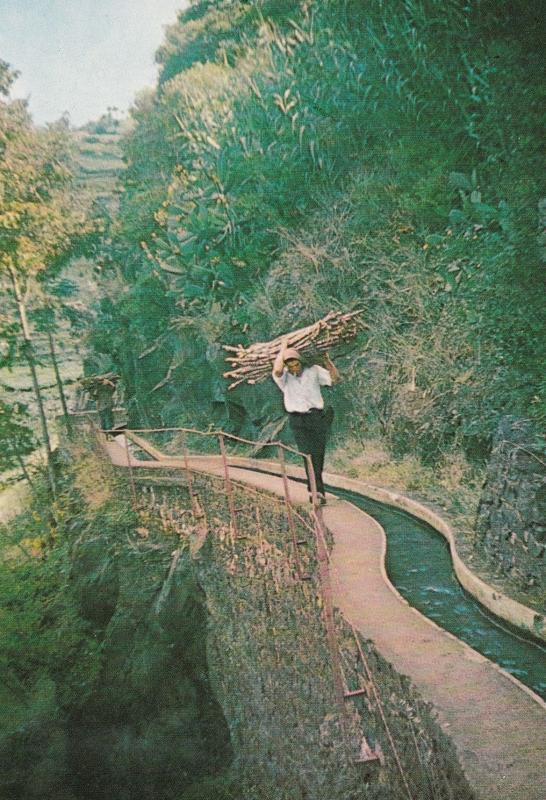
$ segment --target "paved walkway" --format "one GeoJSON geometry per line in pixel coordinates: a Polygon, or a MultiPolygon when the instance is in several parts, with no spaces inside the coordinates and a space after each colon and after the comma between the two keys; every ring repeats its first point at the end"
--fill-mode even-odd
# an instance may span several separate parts
{"type": "MultiPolygon", "coordinates": [[[[454,743],[463,769],[479,800],[546,800],[546,704],[493,663],[424,617],[399,596],[386,577],[384,562],[386,545],[384,532],[377,522],[352,504],[328,495],[329,504],[323,510],[323,518],[334,539],[331,561],[334,600],[346,619],[367,638],[372,640],[379,651],[399,672],[409,677],[427,701],[432,703],[442,727],[454,743]]],[[[283,484],[278,477],[234,467],[229,470],[233,479],[283,495],[283,484]]],[[[191,457],[192,467],[222,475],[222,468],[218,457],[191,457]]],[[[133,467],[182,467],[181,459],[166,458],[156,462],[132,460],[133,467]]],[[[127,467],[127,452],[115,442],[106,445],[114,463],[127,467]]],[[[307,502],[307,492],[301,484],[290,481],[290,493],[295,502],[307,502]]],[[[235,459],[241,465],[245,459],[235,459]]]]}
{"type": "Polygon", "coordinates": [[[544,800],[546,796],[546,705],[495,665],[467,645],[438,627],[406,603],[392,588],[384,576],[384,534],[378,523],[356,507],[343,501],[334,501],[324,512],[325,523],[335,536],[331,562],[336,602],[343,614],[363,635],[372,640],[381,654],[401,673],[407,675],[436,710],[440,724],[455,744],[463,768],[478,796],[484,800],[544,800]]]}

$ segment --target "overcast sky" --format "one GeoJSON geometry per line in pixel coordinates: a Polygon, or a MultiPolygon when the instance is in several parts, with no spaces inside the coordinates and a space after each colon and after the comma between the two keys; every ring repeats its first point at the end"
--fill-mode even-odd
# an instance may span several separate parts
{"type": "Polygon", "coordinates": [[[157,67],[154,63],[154,53],[163,40],[165,26],[176,21],[176,12],[187,4],[186,0],[0,0],[0,57],[21,73],[11,92],[11,97],[28,97],[34,121],[39,124],[56,120],[67,110],[72,124],[76,126],[97,118],[111,105],[126,111],[138,90],[156,83],[157,67]]]}

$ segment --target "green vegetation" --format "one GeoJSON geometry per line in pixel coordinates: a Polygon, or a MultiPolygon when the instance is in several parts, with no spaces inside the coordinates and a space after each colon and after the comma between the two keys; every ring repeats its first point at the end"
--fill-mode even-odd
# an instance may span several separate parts
{"type": "Polygon", "coordinates": [[[56,315],[66,294],[66,282],[56,282],[61,268],[76,254],[83,251],[96,228],[84,193],[75,191],[71,161],[70,141],[64,120],[43,129],[34,128],[24,101],[11,101],[5,96],[15,76],[2,61],[0,67],[0,124],[0,286],[1,312],[0,327],[5,344],[1,366],[13,366],[18,356],[25,359],[29,367],[40,421],[42,443],[48,456],[48,472],[51,488],[55,489],[50,434],[42,393],[37,373],[38,359],[35,346],[36,329],[46,334],[62,407],[66,414],[66,404],[55,351],[54,338],[56,315]]]}
{"type": "Polygon", "coordinates": [[[0,781],[1,793],[11,797],[37,797],[46,794],[64,799],[72,797],[63,787],[65,777],[63,763],[66,750],[66,738],[63,732],[62,701],[57,694],[57,683],[66,678],[64,702],[69,702],[80,694],[85,696],[94,680],[98,663],[98,648],[89,627],[78,613],[67,588],[69,569],[69,543],[63,530],[64,525],[58,526],[53,518],[68,520],[58,504],[53,511],[48,488],[42,477],[35,480],[32,501],[26,514],[1,530],[1,625],[0,658],[2,721],[0,733],[0,750],[5,767],[0,781]]]}
{"type": "Polygon", "coordinates": [[[180,14],[158,55],[162,70],[157,89],[138,98],[132,114],[134,126],[122,143],[127,163],[119,217],[108,233],[107,256],[118,279],[102,309],[92,340],[97,350],[110,353],[125,378],[133,421],[140,424],[215,423],[253,435],[281,411],[274,387],[243,387],[227,395],[221,343],[251,342],[306,324],[332,307],[363,306],[370,329],[359,348],[341,364],[346,380],[337,394],[341,434],[383,436],[396,457],[415,452],[431,464],[453,449],[479,461],[486,453],[490,436],[503,412],[530,414],[543,424],[544,319],[540,309],[544,275],[537,235],[537,203],[546,194],[541,171],[540,130],[544,93],[541,21],[528,4],[421,0],[388,4],[331,0],[327,2],[201,1],[180,14]]]}
{"type": "Polygon", "coordinates": [[[204,632],[206,617],[202,597],[184,554],[172,579],[168,578],[173,549],[179,545],[173,531],[165,531],[158,517],[144,513],[140,517],[130,508],[128,486],[118,485],[110,467],[85,447],[74,447],[57,478],[57,499],[53,502],[44,476],[37,477],[29,510],[0,530],[0,700],[2,707],[0,726],[0,752],[4,766],[0,780],[0,795],[12,798],[54,797],[64,800],[110,800],[112,796],[180,800],[205,776],[212,787],[216,780],[219,797],[228,797],[228,782],[218,775],[230,762],[229,738],[223,718],[208,684],[204,632]]]}

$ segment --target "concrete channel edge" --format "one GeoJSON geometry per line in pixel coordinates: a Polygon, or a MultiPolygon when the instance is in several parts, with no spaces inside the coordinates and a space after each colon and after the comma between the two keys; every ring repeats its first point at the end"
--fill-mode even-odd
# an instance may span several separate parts
{"type": "MultiPolygon", "coordinates": [[[[495,616],[536,639],[546,642],[546,616],[499,592],[473,573],[457,552],[454,530],[440,515],[425,505],[397,492],[336,474],[324,472],[324,482],[340,489],[357,492],[374,500],[382,502],[409,513],[434,528],[448,541],[453,565],[457,577],[464,589],[495,616]]],[[[230,464],[274,472],[278,471],[276,464],[265,460],[240,457],[230,457],[230,464]]],[[[304,476],[304,469],[287,464],[287,473],[292,477],[300,478],[304,476]]],[[[385,573],[386,580],[392,586],[385,573]]]]}

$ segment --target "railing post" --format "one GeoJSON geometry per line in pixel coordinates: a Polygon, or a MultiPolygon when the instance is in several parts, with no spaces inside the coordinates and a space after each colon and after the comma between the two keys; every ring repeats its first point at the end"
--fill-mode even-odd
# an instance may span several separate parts
{"type": "Polygon", "coordinates": [[[129,447],[129,440],[126,433],[124,433],[125,446],[127,459],[127,464],[129,472],[132,500],[133,511],[136,508],[137,504],[136,492],[133,473],[130,456],[129,447]]]}
{"type": "Polygon", "coordinates": [[[323,613],[332,668],[336,703],[340,713],[340,718],[345,738],[347,734],[347,710],[345,705],[343,676],[335,626],[333,603],[333,596],[330,577],[329,560],[322,518],[322,510],[318,503],[316,480],[311,457],[306,455],[309,479],[313,503],[313,516],[319,577],[323,606],[323,613]]]}
{"type": "Polygon", "coordinates": [[[301,562],[299,556],[295,527],[289,491],[289,486],[286,471],[286,467],[283,448],[281,444],[278,447],[278,453],[284,490],[284,494],[288,523],[292,541],[293,544],[294,556],[299,577],[301,578],[302,576],[301,562]]]}
{"type": "Polygon", "coordinates": [[[221,454],[224,472],[225,486],[228,502],[233,536],[237,538],[237,528],[236,515],[233,496],[233,489],[229,475],[229,470],[223,434],[218,434],[219,445],[221,454]]]}
{"type": "Polygon", "coordinates": [[[311,457],[309,454],[305,454],[304,456],[306,463],[306,469],[308,477],[311,494],[313,509],[316,509],[318,505],[318,499],[316,479],[313,465],[311,457]]]}
{"type": "MultiPolygon", "coordinates": [[[[364,650],[361,645],[357,631],[352,623],[351,626],[354,639],[356,643],[360,658],[365,670],[367,679],[369,682],[379,712],[385,729],[386,734],[396,762],[398,770],[402,779],[408,800],[413,800],[413,796],[395,743],[393,738],[383,709],[383,705],[375,683],[374,677],[365,654],[364,650]]],[[[376,744],[375,755],[380,759],[376,744]]]]}
{"type": "Polygon", "coordinates": [[[185,434],[183,432],[181,436],[182,440],[182,444],[184,465],[190,498],[192,513],[195,518],[197,515],[197,506],[193,489],[193,479],[189,465],[188,449],[187,447],[185,434]]]}

